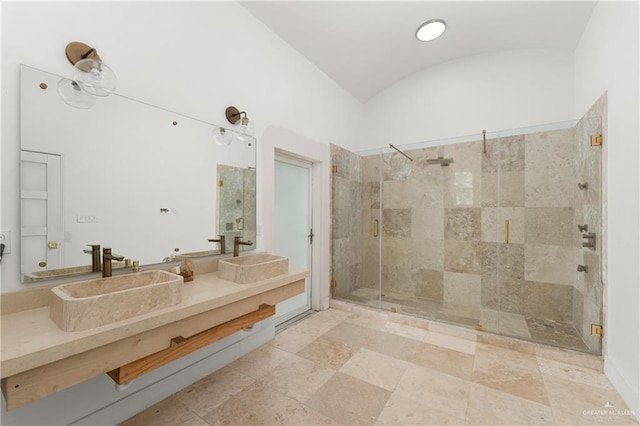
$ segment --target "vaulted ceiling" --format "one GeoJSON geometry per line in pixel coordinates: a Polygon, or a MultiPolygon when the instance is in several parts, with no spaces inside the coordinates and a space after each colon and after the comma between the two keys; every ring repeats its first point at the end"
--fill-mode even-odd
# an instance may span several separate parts
{"type": "Polygon", "coordinates": [[[414,73],[440,63],[466,56],[511,49],[550,49],[573,50],[578,43],[596,2],[575,1],[312,1],[240,1],[241,5],[341,86],[364,103],[386,88],[414,73]],[[431,42],[420,42],[414,37],[419,24],[434,18],[444,19],[447,23],[447,29],[443,36],[431,42]]]}

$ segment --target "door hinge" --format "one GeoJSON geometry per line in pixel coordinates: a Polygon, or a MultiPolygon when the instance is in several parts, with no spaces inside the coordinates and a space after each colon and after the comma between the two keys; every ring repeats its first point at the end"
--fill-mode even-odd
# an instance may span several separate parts
{"type": "Polygon", "coordinates": [[[603,325],[593,324],[591,326],[591,335],[593,336],[597,336],[602,337],[603,335],[603,325]]]}
{"type": "Polygon", "coordinates": [[[332,173],[337,173],[338,171],[338,166],[334,165],[332,167],[332,173]]]}
{"type": "Polygon", "coordinates": [[[222,187],[223,185],[223,180],[219,180],[218,183],[219,187],[222,187]]]}
{"type": "Polygon", "coordinates": [[[309,240],[310,245],[311,244],[313,244],[313,239],[315,235],[313,232],[313,230],[311,227],[310,232],[308,236],[309,240]]]}
{"type": "Polygon", "coordinates": [[[336,280],[331,280],[330,285],[331,288],[336,288],[337,284],[336,280]]]}
{"type": "Polygon", "coordinates": [[[603,135],[601,134],[594,134],[596,135],[591,135],[591,146],[602,146],[603,142],[603,135]]]}

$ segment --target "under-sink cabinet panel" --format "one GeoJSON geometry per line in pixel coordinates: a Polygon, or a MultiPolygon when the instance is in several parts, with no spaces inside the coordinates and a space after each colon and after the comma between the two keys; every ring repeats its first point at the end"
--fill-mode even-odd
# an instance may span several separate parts
{"type": "MultiPolygon", "coordinates": [[[[263,320],[274,314],[276,304],[303,292],[308,270],[293,270],[286,275],[259,283],[240,285],[219,279],[216,273],[200,275],[185,288],[183,304],[145,315],[140,320],[132,319],[122,323],[80,332],[65,332],[58,329],[48,317],[48,307],[42,307],[39,301],[28,311],[2,313],[2,391],[5,397],[7,410],[11,410],[106,373],[118,383],[122,384],[263,320]],[[26,318],[30,319],[33,329],[21,328],[26,318]]],[[[8,303],[3,294],[2,305],[8,303]]],[[[15,295],[20,301],[23,295],[15,295]]]]}

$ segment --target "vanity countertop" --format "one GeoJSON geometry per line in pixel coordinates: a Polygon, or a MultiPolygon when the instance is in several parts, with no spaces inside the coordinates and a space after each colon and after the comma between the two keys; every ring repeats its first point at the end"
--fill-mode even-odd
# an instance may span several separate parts
{"type": "MultiPolygon", "coordinates": [[[[129,319],[83,331],[73,332],[62,331],[50,318],[50,310],[49,305],[5,313],[4,308],[1,317],[1,336],[0,369],[2,378],[7,377],[80,353],[159,327],[240,301],[287,285],[309,277],[309,270],[303,269],[289,268],[289,273],[251,284],[238,284],[220,279],[217,272],[196,274],[193,281],[184,284],[182,302],[177,305],[155,311],[129,319]]],[[[0,296],[6,299],[12,297],[12,292],[0,296]]],[[[9,300],[3,300],[4,307],[9,300]]],[[[31,291],[25,290],[14,294],[31,291]]]]}

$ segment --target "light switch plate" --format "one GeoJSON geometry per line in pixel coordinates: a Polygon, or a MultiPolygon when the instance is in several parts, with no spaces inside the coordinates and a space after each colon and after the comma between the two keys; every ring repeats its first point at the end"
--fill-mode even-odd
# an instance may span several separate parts
{"type": "Polygon", "coordinates": [[[9,254],[11,251],[11,231],[9,230],[3,230],[1,231],[0,232],[0,243],[1,243],[5,244],[5,248],[3,254],[9,254]]]}

